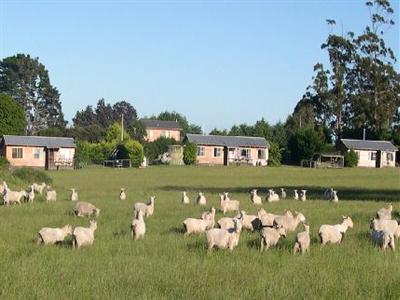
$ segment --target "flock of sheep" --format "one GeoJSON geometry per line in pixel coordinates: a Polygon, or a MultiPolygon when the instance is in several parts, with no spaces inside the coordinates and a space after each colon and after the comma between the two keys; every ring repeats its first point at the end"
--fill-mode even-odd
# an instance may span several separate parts
{"type": "MultiPolygon", "coordinates": [[[[304,253],[309,251],[311,242],[310,233],[310,227],[303,213],[287,211],[282,215],[268,213],[262,207],[256,215],[251,215],[240,209],[240,202],[229,198],[229,193],[224,193],[220,195],[220,210],[224,215],[228,212],[238,212],[235,217],[223,217],[215,222],[216,211],[214,207],[202,213],[201,218],[188,218],[183,221],[184,235],[205,233],[209,252],[215,247],[217,248],[233,250],[238,245],[242,229],[253,231],[258,230],[260,234],[260,251],[266,250],[277,245],[281,237],[286,237],[287,233],[294,232],[301,222],[305,230],[297,233],[293,248],[294,253],[299,252],[304,253]],[[219,228],[214,228],[216,224],[217,222],[219,228]]],[[[63,241],[72,234],[72,244],[74,248],[92,245],[94,241],[94,234],[97,228],[96,220],[91,220],[89,227],[73,227],[68,224],[61,228],[44,227],[39,232],[36,240],[38,244],[55,244],[63,241]]],[[[395,251],[395,239],[400,238],[400,226],[398,220],[392,220],[392,204],[379,210],[371,221],[370,225],[372,242],[383,249],[390,248],[395,251]]],[[[0,195],[3,195],[3,205],[19,204],[23,201],[34,202],[36,192],[44,196],[47,202],[53,202],[57,200],[57,192],[45,184],[32,184],[27,190],[15,191],[10,190],[7,183],[3,181],[0,185],[0,195]]],[[[145,219],[153,215],[155,206],[155,197],[150,197],[148,203],[135,203],[133,219],[131,223],[131,233],[133,240],[144,238],[146,231],[145,219]]],[[[341,243],[347,230],[353,227],[353,220],[348,216],[343,216],[343,220],[340,224],[332,225],[322,225],[319,229],[318,234],[322,245],[341,243]]],[[[90,216],[98,217],[102,210],[87,202],[79,202],[79,197],[76,189],[71,189],[70,201],[77,202],[73,210],[75,215],[79,217],[90,216]]],[[[276,193],[273,189],[269,189],[266,198],[267,203],[287,198],[286,190],[281,187],[280,194],[276,193]]],[[[339,201],[337,192],[331,188],[325,191],[324,198],[335,203],[339,201]]],[[[255,205],[261,205],[263,201],[261,196],[257,195],[257,190],[251,190],[250,195],[250,201],[255,205]]],[[[306,201],[306,190],[294,191],[294,200],[306,201]]],[[[203,206],[207,205],[207,200],[203,193],[199,193],[196,200],[197,204],[203,206]]],[[[182,192],[182,204],[190,204],[190,199],[186,192],[182,192]]],[[[127,200],[125,189],[121,188],[119,195],[119,200],[127,200]]]]}

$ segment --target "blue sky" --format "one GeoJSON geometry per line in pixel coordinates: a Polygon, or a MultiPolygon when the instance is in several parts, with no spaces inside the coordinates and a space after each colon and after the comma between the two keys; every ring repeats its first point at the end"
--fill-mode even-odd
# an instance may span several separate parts
{"type": "MultiPolygon", "coordinates": [[[[368,12],[363,1],[353,0],[329,1],[88,1],[17,1],[0,0],[0,59],[21,52],[39,58],[49,71],[52,83],[59,89],[66,119],[70,121],[77,110],[81,110],[87,105],[95,105],[98,99],[103,98],[112,103],[122,100],[128,101],[134,105],[141,117],[165,110],[175,110],[186,115],[191,122],[202,125],[207,132],[214,127],[229,128],[235,123],[252,123],[263,117],[271,123],[286,119],[310,83],[313,72],[313,65],[317,62],[326,62],[327,56],[319,47],[330,31],[324,20],[328,18],[337,20],[337,32],[346,31],[361,32],[368,21],[368,12]]],[[[393,1],[396,25],[387,32],[386,37],[388,43],[399,57],[399,1],[393,1]]]]}

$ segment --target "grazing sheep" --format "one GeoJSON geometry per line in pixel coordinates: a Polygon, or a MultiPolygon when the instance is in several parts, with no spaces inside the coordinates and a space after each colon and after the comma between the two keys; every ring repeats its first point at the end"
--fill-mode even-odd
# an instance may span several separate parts
{"type": "Polygon", "coordinates": [[[35,192],[40,193],[40,195],[43,195],[43,192],[46,187],[47,187],[46,183],[43,182],[42,184],[33,183],[33,187],[35,192]]]}
{"type": "Polygon", "coordinates": [[[272,246],[276,246],[279,241],[280,237],[286,237],[286,233],[285,229],[281,226],[277,226],[275,227],[266,227],[262,228],[261,235],[260,251],[262,252],[264,249],[264,245],[265,247],[265,251],[269,249],[272,246]]]}
{"type": "Polygon", "coordinates": [[[72,202],[73,201],[74,202],[79,200],[79,198],[78,194],[75,189],[76,188],[72,188],[71,190],[71,194],[70,198],[72,202]]]}
{"type": "Polygon", "coordinates": [[[377,245],[383,249],[381,250],[386,250],[387,247],[390,247],[394,252],[395,248],[395,241],[393,233],[389,232],[385,230],[373,230],[371,234],[372,239],[373,243],[377,245]]]}
{"type": "Polygon", "coordinates": [[[208,247],[208,251],[211,251],[215,247],[222,249],[229,249],[231,252],[238,245],[242,226],[241,220],[235,219],[233,228],[227,230],[218,228],[214,228],[206,231],[206,235],[208,247]]]}
{"type": "Polygon", "coordinates": [[[310,247],[310,240],[311,242],[310,233],[310,226],[307,224],[303,223],[303,224],[305,231],[298,233],[296,237],[296,241],[293,250],[293,252],[296,253],[301,251],[302,254],[309,251],[310,247]]]}
{"type": "Polygon", "coordinates": [[[131,231],[132,239],[134,239],[136,240],[140,238],[144,238],[144,237],[146,230],[146,226],[143,217],[143,211],[138,211],[136,218],[132,221],[131,226],[131,231]]]}
{"type": "MultiPolygon", "coordinates": [[[[258,211],[258,218],[263,226],[273,226],[274,224],[274,219],[281,215],[279,215],[268,213],[263,209],[263,208],[258,211]]],[[[293,216],[293,215],[290,210],[287,210],[283,216],[293,216]]]]}
{"type": "Polygon", "coordinates": [[[304,202],[305,200],[306,202],[306,194],[307,190],[302,190],[300,191],[299,200],[304,202]]]}
{"type": "Polygon", "coordinates": [[[280,188],[281,192],[281,199],[286,199],[287,195],[287,194],[284,188],[280,188]]]}
{"type": "Polygon", "coordinates": [[[76,216],[81,217],[95,215],[97,218],[99,215],[101,210],[96,207],[92,204],[87,202],[78,202],[75,206],[74,210],[73,210],[76,216]]]}
{"type": "Polygon", "coordinates": [[[89,228],[83,227],[76,227],[73,232],[73,248],[77,248],[78,249],[83,246],[85,246],[92,245],[94,241],[94,233],[97,228],[97,222],[91,219],[89,228]]]}
{"type": "Polygon", "coordinates": [[[196,201],[198,205],[205,205],[207,204],[207,200],[205,196],[204,197],[203,193],[199,192],[196,201]]]}
{"type": "Polygon", "coordinates": [[[32,184],[27,191],[25,193],[25,198],[29,203],[33,203],[35,197],[35,193],[32,184]]]}
{"type": "Polygon", "coordinates": [[[21,204],[21,199],[26,196],[26,191],[23,190],[19,191],[12,191],[7,187],[6,187],[3,193],[3,201],[4,205],[8,206],[10,204],[14,204],[16,203],[21,204]]]}
{"type": "Polygon", "coordinates": [[[278,226],[282,226],[287,232],[291,232],[295,231],[297,227],[300,222],[304,223],[306,220],[305,216],[301,213],[299,213],[295,211],[296,216],[291,215],[291,212],[290,214],[286,214],[282,216],[277,216],[274,220],[274,225],[278,226]]]}
{"type": "Polygon", "coordinates": [[[239,219],[243,220],[242,221],[242,228],[252,231],[259,228],[259,219],[257,223],[257,221],[258,217],[255,215],[249,215],[243,210],[234,218],[239,219]]]}
{"type": "Polygon", "coordinates": [[[226,212],[233,211],[239,211],[239,207],[240,203],[238,200],[230,200],[228,196],[228,193],[224,193],[223,195],[220,195],[220,202],[221,210],[223,213],[224,215],[226,212]]]}
{"type": "Polygon", "coordinates": [[[0,184],[0,195],[3,195],[5,191],[8,187],[7,183],[4,181],[0,184]]]}
{"type": "Polygon", "coordinates": [[[213,207],[211,213],[203,214],[204,218],[200,219],[190,218],[185,219],[183,223],[184,231],[185,231],[185,235],[194,234],[205,232],[205,231],[214,227],[215,223],[215,210],[213,207]]]}
{"type": "Polygon", "coordinates": [[[72,226],[68,224],[61,228],[53,228],[45,227],[40,230],[38,234],[37,240],[37,244],[49,244],[51,245],[64,241],[67,236],[72,234],[72,226]]]}
{"type": "Polygon", "coordinates": [[[324,197],[325,199],[330,201],[334,203],[337,203],[339,200],[337,195],[337,191],[336,191],[332,188],[328,189],[324,192],[324,197]]]}
{"type": "Polygon", "coordinates": [[[45,194],[46,200],[48,202],[55,202],[57,199],[57,194],[55,190],[52,190],[50,186],[47,186],[47,190],[45,194]]]}
{"type": "Polygon", "coordinates": [[[182,193],[182,203],[185,204],[189,204],[190,202],[190,200],[185,191],[183,192],[182,193]]]}
{"type": "Polygon", "coordinates": [[[151,196],[149,199],[149,201],[147,204],[143,203],[135,203],[134,206],[134,213],[136,216],[139,211],[141,211],[146,218],[153,215],[154,211],[155,196],[151,196]]]}
{"type": "Polygon", "coordinates": [[[126,200],[126,193],[124,188],[122,188],[120,189],[119,198],[121,200],[126,200]]]}
{"type": "Polygon", "coordinates": [[[370,224],[370,228],[373,230],[380,231],[386,231],[393,234],[395,238],[399,239],[400,235],[400,227],[397,220],[376,219],[375,219],[372,219],[370,224]]]}
{"type": "Polygon", "coordinates": [[[266,201],[269,202],[274,202],[279,201],[279,195],[275,193],[275,192],[273,189],[269,189],[267,194],[266,201]]]}
{"type": "Polygon", "coordinates": [[[253,189],[250,193],[250,201],[255,205],[261,205],[262,203],[262,199],[257,193],[257,189],[253,189]]]}
{"type": "Polygon", "coordinates": [[[388,208],[382,208],[377,211],[376,216],[378,219],[382,219],[391,220],[392,218],[392,212],[393,208],[392,204],[390,204],[386,207],[388,208]]]}
{"type": "Polygon", "coordinates": [[[294,193],[294,200],[299,200],[299,195],[297,190],[295,188],[294,193]]]}
{"type": "Polygon", "coordinates": [[[332,243],[333,244],[337,243],[341,243],[348,228],[353,228],[353,222],[351,218],[349,217],[343,216],[343,221],[341,224],[333,225],[323,225],[319,228],[319,232],[318,232],[322,246],[323,246],[328,243],[332,243]]]}

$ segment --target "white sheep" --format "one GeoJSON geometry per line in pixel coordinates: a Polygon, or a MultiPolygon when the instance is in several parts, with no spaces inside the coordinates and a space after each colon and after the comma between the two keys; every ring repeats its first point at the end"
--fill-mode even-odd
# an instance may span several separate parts
{"type": "Polygon", "coordinates": [[[70,198],[72,202],[73,201],[74,202],[79,200],[79,197],[77,192],[75,188],[72,188],[71,190],[71,194],[70,198]]]}
{"type": "Polygon", "coordinates": [[[50,186],[47,186],[47,189],[45,195],[47,203],[48,202],[55,202],[57,199],[57,194],[55,190],[52,190],[50,186]]]}
{"type": "Polygon", "coordinates": [[[299,197],[298,190],[295,189],[294,192],[294,200],[299,200],[299,197]]]}
{"type": "Polygon", "coordinates": [[[391,220],[392,218],[392,212],[393,208],[392,204],[389,204],[386,209],[385,207],[378,210],[376,214],[376,216],[378,219],[382,219],[391,220]]]}
{"type": "Polygon", "coordinates": [[[222,249],[228,249],[231,251],[238,246],[242,224],[241,220],[235,219],[233,228],[227,230],[218,228],[214,228],[206,231],[206,235],[208,247],[208,251],[211,251],[215,247],[222,249]]]}
{"type": "MultiPolygon", "coordinates": [[[[208,211],[204,211],[201,216],[201,219],[206,219],[212,217],[214,220],[215,216],[215,213],[216,211],[214,207],[213,207],[208,211]]],[[[214,227],[214,223],[213,226],[211,227],[214,227]]]]}
{"type": "Polygon", "coordinates": [[[228,197],[228,193],[224,193],[223,195],[220,195],[220,204],[221,210],[223,213],[224,215],[226,212],[233,211],[239,211],[240,202],[237,200],[232,200],[228,197]]]}
{"type": "Polygon", "coordinates": [[[262,203],[262,199],[257,193],[257,189],[253,189],[250,193],[250,201],[255,205],[261,205],[262,203]]]}
{"type": "Polygon", "coordinates": [[[280,188],[281,192],[281,197],[280,195],[281,199],[286,199],[287,195],[287,194],[284,188],[280,188]]]}
{"type": "Polygon", "coordinates": [[[370,224],[370,228],[373,230],[380,231],[388,231],[388,232],[393,234],[395,238],[399,239],[400,235],[400,225],[399,225],[397,220],[377,219],[372,219],[370,224]]]}
{"type": "MultiPolygon", "coordinates": [[[[258,212],[258,218],[260,221],[262,226],[273,226],[275,218],[282,215],[273,214],[271,213],[267,213],[262,207],[258,212]]],[[[288,211],[286,211],[284,215],[281,216],[293,216],[293,215],[289,209],[288,211]]]]}
{"type": "Polygon", "coordinates": [[[266,227],[262,228],[261,233],[261,238],[260,249],[261,253],[264,249],[264,245],[265,247],[265,251],[269,249],[272,246],[276,246],[279,241],[281,237],[286,237],[286,233],[285,229],[281,226],[276,226],[278,227],[266,227]]]}
{"type": "Polygon", "coordinates": [[[393,233],[389,232],[385,230],[373,230],[371,234],[371,236],[373,243],[377,245],[383,249],[384,251],[388,247],[390,247],[394,252],[395,248],[395,241],[393,233]]]}
{"type": "Polygon", "coordinates": [[[275,193],[275,192],[273,189],[269,189],[267,194],[266,201],[269,202],[274,202],[279,201],[279,195],[275,193]]]}
{"type": "Polygon", "coordinates": [[[46,183],[43,182],[42,184],[33,183],[33,187],[35,192],[40,193],[40,195],[43,195],[43,192],[46,187],[47,187],[46,183]]]}
{"type": "Polygon", "coordinates": [[[4,180],[0,185],[0,195],[3,195],[6,189],[7,187],[8,189],[8,186],[6,182],[4,180]]]}
{"type": "Polygon", "coordinates": [[[214,227],[215,221],[215,210],[213,207],[211,213],[203,214],[204,219],[203,217],[202,219],[188,218],[183,221],[183,225],[185,233],[185,235],[194,234],[205,232],[205,231],[214,227]]]}
{"type": "Polygon", "coordinates": [[[186,192],[184,190],[182,193],[182,199],[181,199],[183,204],[189,204],[190,202],[190,201],[189,197],[188,197],[186,192]]]}
{"type": "Polygon", "coordinates": [[[199,205],[205,205],[207,204],[207,200],[206,197],[202,194],[204,193],[199,192],[198,195],[197,200],[196,198],[196,203],[199,205]]]}
{"type": "Polygon", "coordinates": [[[78,249],[83,246],[85,246],[92,245],[94,241],[94,233],[97,228],[97,222],[91,219],[89,228],[85,227],[76,227],[73,232],[73,248],[77,248],[78,249]]]}
{"type": "Polygon", "coordinates": [[[131,226],[131,231],[132,239],[134,239],[136,240],[140,238],[144,238],[144,237],[146,230],[146,225],[143,218],[143,213],[142,211],[138,211],[136,218],[132,221],[131,226]]]}
{"type": "Polygon", "coordinates": [[[305,231],[301,232],[300,232],[296,235],[296,239],[295,244],[293,250],[294,253],[300,252],[300,250],[302,254],[309,251],[310,249],[310,244],[311,240],[310,235],[310,226],[307,224],[303,223],[303,224],[305,231]]]}
{"type": "Polygon", "coordinates": [[[301,213],[299,213],[295,211],[296,216],[292,215],[291,213],[280,216],[277,216],[274,220],[274,225],[281,226],[288,232],[292,232],[296,230],[297,227],[300,222],[304,223],[306,220],[305,216],[301,213]]]}
{"type": "Polygon", "coordinates": [[[323,246],[328,243],[336,244],[337,243],[341,243],[348,228],[353,228],[353,222],[351,218],[346,216],[343,216],[343,221],[341,224],[331,225],[323,225],[319,228],[319,232],[318,232],[320,239],[321,243],[323,246]]]}
{"type": "Polygon", "coordinates": [[[126,200],[126,193],[124,188],[122,188],[120,189],[119,198],[121,200],[126,200]]]}
{"type": "Polygon", "coordinates": [[[300,191],[299,200],[304,202],[305,200],[306,202],[306,194],[307,190],[302,190],[300,191]]]}
{"type": "Polygon", "coordinates": [[[96,207],[92,204],[87,202],[78,202],[75,206],[73,210],[76,216],[81,217],[94,215],[94,216],[98,217],[101,211],[102,210],[96,207]]]}
{"type": "Polygon", "coordinates": [[[154,195],[149,198],[149,202],[147,204],[139,202],[134,204],[134,213],[136,216],[139,211],[141,211],[146,218],[153,215],[154,211],[155,199],[154,195]]]}
{"type": "Polygon", "coordinates": [[[28,190],[27,190],[25,194],[25,198],[28,202],[32,203],[34,202],[35,194],[33,186],[31,185],[28,190]]]}
{"type": "Polygon", "coordinates": [[[45,227],[40,230],[38,234],[37,240],[37,244],[48,244],[52,245],[61,242],[63,242],[67,236],[72,234],[72,226],[68,224],[61,228],[53,228],[45,227]]]}
{"type": "Polygon", "coordinates": [[[4,205],[8,206],[10,204],[14,204],[16,203],[21,204],[21,199],[26,196],[26,191],[23,190],[19,191],[12,191],[7,187],[6,187],[3,193],[3,199],[4,205]]]}

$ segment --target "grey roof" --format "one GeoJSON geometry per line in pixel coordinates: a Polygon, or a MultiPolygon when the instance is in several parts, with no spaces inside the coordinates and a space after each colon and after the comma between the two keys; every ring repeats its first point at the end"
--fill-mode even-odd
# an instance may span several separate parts
{"type": "Polygon", "coordinates": [[[345,139],[341,139],[341,141],[348,149],[359,150],[370,150],[391,151],[395,151],[399,150],[389,141],[373,140],[367,140],[345,139]]]}
{"type": "Polygon", "coordinates": [[[238,147],[269,147],[268,143],[265,138],[261,137],[232,136],[205,135],[197,134],[187,134],[185,139],[189,141],[189,142],[193,142],[199,145],[213,145],[217,146],[238,147]]]}
{"type": "Polygon", "coordinates": [[[3,140],[5,145],[16,146],[32,146],[52,148],[75,148],[74,138],[56,137],[34,136],[22,136],[8,135],[4,135],[3,140]]]}
{"type": "Polygon", "coordinates": [[[168,121],[156,120],[144,119],[140,121],[145,125],[146,128],[151,128],[170,129],[175,129],[182,130],[181,126],[180,125],[177,121],[168,121]]]}

